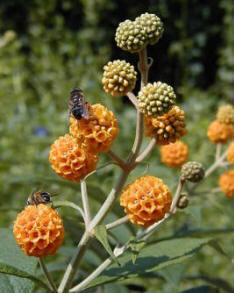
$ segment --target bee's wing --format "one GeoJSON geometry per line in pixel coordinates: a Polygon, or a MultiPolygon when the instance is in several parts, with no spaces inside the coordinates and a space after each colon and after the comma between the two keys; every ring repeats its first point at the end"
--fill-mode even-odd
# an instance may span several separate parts
{"type": "Polygon", "coordinates": [[[89,118],[89,103],[87,102],[85,102],[83,108],[84,110],[83,117],[88,120],[89,118]]]}

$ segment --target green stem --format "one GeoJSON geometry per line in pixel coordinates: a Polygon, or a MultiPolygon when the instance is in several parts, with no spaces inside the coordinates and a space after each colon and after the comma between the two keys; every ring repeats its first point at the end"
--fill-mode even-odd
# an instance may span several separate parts
{"type": "Polygon", "coordinates": [[[56,293],[58,292],[56,287],[47,269],[45,264],[44,259],[43,257],[40,257],[39,260],[40,265],[43,272],[47,280],[52,292],[56,293]]]}

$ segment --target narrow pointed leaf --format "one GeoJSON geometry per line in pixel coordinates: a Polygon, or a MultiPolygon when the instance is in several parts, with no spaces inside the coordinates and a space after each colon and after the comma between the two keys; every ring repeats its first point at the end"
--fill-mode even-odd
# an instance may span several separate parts
{"type": "Polygon", "coordinates": [[[104,225],[98,225],[95,229],[95,231],[94,232],[96,237],[100,242],[115,262],[117,262],[117,260],[110,246],[108,239],[107,231],[104,225]]]}
{"type": "Polygon", "coordinates": [[[131,239],[129,243],[129,248],[130,246],[132,260],[133,264],[135,264],[137,257],[139,254],[139,253],[145,245],[147,243],[144,241],[136,241],[133,239],[131,239]]]}

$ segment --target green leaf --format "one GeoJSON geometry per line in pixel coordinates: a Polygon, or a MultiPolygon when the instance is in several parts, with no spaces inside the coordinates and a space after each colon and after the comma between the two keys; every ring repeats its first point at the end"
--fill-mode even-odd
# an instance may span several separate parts
{"type": "Polygon", "coordinates": [[[211,238],[205,238],[201,239],[185,237],[185,238],[174,239],[170,240],[162,241],[158,243],[145,246],[142,250],[136,261],[135,266],[131,260],[131,253],[129,252],[118,258],[121,266],[120,268],[115,264],[110,265],[101,275],[94,280],[88,285],[87,289],[90,288],[119,280],[123,280],[129,278],[140,276],[148,273],[162,269],[171,265],[180,263],[190,258],[197,252],[205,245],[210,242],[211,238]]]}
{"type": "Polygon", "coordinates": [[[106,284],[104,287],[104,292],[119,293],[129,293],[129,292],[126,288],[126,287],[120,284],[106,284]]]}
{"type": "MultiPolygon", "coordinates": [[[[206,228],[208,229],[200,229],[188,230],[184,232],[183,231],[179,233],[176,234],[176,237],[183,237],[187,236],[192,237],[203,237],[207,238],[208,237],[217,238],[217,237],[225,235],[225,234],[234,233],[234,228],[217,229],[215,228],[210,229],[206,228]]],[[[174,237],[173,235],[172,239],[174,237]]]]}
{"type": "Polygon", "coordinates": [[[209,286],[208,286],[204,285],[206,286],[201,286],[192,288],[182,292],[180,293],[219,293],[219,290],[216,288],[209,286]]]}
{"type": "Polygon", "coordinates": [[[183,263],[184,264],[178,264],[172,265],[168,267],[165,268],[159,272],[157,273],[161,276],[166,280],[177,287],[179,287],[178,286],[183,275],[185,271],[187,265],[183,263]]]}
{"type": "Polygon", "coordinates": [[[219,242],[218,244],[218,242],[214,240],[212,241],[208,244],[212,247],[218,252],[224,256],[228,259],[231,258],[223,248],[219,242]]]}
{"type": "Polygon", "coordinates": [[[13,275],[22,278],[28,279],[34,282],[41,287],[43,287],[49,290],[48,286],[39,279],[32,275],[22,270],[20,270],[12,266],[10,266],[6,264],[0,262],[0,273],[4,274],[13,275]]]}
{"type": "Polygon", "coordinates": [[[98,225],[94,230],[95,235],[96,237],[100,242],[106,250],[110,256],[111,256],[113,260],[119,264],[116,257],[115,256],[111,248],[108,240],[108,236],[106,228],[102,225],[98,225]]]}
{"type": "Polygon", "coordinates": [[[0,281],[0,292],[28,292],[32,292],[34,288],[34,283],[49,290],[48,286],[39,279],[34,276],[36,272],[36,268],[38,262],[36,258],[26,256],[17,245],[13,236],[12,231],[8,229],[0,228],[0,252],[1,250],[0,259],[0,273],[7,275],[1,275],[0,281]],[[6,279],[9,284],[6,288],[6,279]]]}
{"type": "Polygon", "coordinates": [[[146,242],[142,240],[143,241],[137,241],[136,243],[135,239],[132,238],[129,243],[129,248],[130,246],[132,260],[133,264],[135,264],[137,257],[139,253],[142,249],[145,246],[146,242]]]}
{"type": "Polygon", "coordinates": [[[202,220],[202,214],[201,216],[202,207],[198,206],[189,206],[183,211],[186,213],[190,215],[191,215],[191,216],[194,220],[198,226],[199,227],[201,226],[202,220]]]}

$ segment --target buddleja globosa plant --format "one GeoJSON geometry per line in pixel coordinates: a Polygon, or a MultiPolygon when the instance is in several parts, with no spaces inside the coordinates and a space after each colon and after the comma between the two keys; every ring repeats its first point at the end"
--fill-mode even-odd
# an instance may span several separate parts
{"type": "MultiPolygon", "coordinates": [[[[188,195],[194,194],[197,185],[219,167],[226,167],[234,162],[234,146],[232,142],[227,150],[221,155],[221,145],[226,143],[233,138],[234,130],[234,111],[231,105],[222,106],[218,111],[217,118],[209,127],[208,136],[212,143],[218,144],[214,163],[206,171],[200,162],[187,162],[189,148],[180,140],[186,133],[185,113],[176,103],[176,94],[173,87],[162,81],[148,82],[148,74],[154,60],[147,56],[147,46],[153,46],[160,40],[163,34],[163,24],[159,17],[153,14],[146,13],[137,17],[134,21],[128,20],[120,23],[116,31],[115,39],[118,47],[130,53],[138,54],[139,58],[138,67],[141,83],[140,90],[136,97],[133,92],[138,75],[135,67],[124,60],[116,60],[108,62],[104,67],[102,82],[105,92],[115,97],[127,96],[136,109],[136,133],[135,140],[129,154],[126,159],[121,158],[111,150],[111,146],[118,134],[118,123],[114,113],[101,104],[92,105],[77,98],[80,117],[76,117],[71,110],[69,134],[60,137],[51,145],[49,159],[52,168],[57,175],[67,180],[74,181],[80,184],[83,207],[82,208],[71,202],[67,205],[75,209],[82,215],[84,223],[83,235],[80,240],[59,284],[54,283],[46,267],[44,260],[44,256],[55,254],[62,243],[64,236],[64,229],[62,220],[56,210],[56,202],[51,206],[45,202],[50,200],[49,195],[38,193],[40,197],[30,201],[28,206],[17,216],[14,225],[14,235],[17,242],[26,255],[39,257],[42,269],[48,282],[48,291],[61,293],[70,292],[82,292],[86,289],[100,285],[106,282],[116,281],[135,274],[137,270],[133,267],[138,264],[138,274],[147,272],[148,267],[152,269],[153,263],[144,264],[142,268],[139,258],[144,258],[144,252],[153,250],[153,245],[149,246],[148,240],[158,227],[174,216],[180,208],[185,208],[188,204],[188,195]],[[119,167],[120,171],[119,177],[96,215],[91,215],[86,184],[86,179],[95,172],[98,159],[102,152],[106,152],[119,167]],[[151,152],[156,147],[160,147],[162,162],[169,167],[178,168],[182,167],[176,191],[174,196],[158,173],[139,177],[125,187],[128,176],[151,152]],[[78,284],[73,281],[90,241],[94,236],[101,243],[110,256],[89,275],[78,284]],[[128,222],[141,227],[137,234],[124,244],[117,243],[113,250],[109,243],[109,230],[128,222]],[[126,216],[108,224],[102,225],[103,221],[120,195],[120,205],[124,209],[126,216]],[[107,281],[102,273],[110,267],[116,270],[107,281]],[[150,142],[142,152],[141,148],[144,137],[150,137],[150,142]],[[125,270],[120,268],[125,266],[132,252],[132,264],[125,270]],[[82,113],[87,105],[88,113],[86,117],[82,113]],[[181,191],[186,186],[185,192],[181,191]],[[121,257],[126,254],[126,258],[121,257]]],[[[230,197],[234,197],[234,170],[228,170],[220,178],[219,183],[223,193],[230,197]]],[[[169,265],[174,256],[169,253],[164,266],[169,265]]],[[[196,248],[191,246],[191,251],[186,251],[187,255],[196,248]]],[[[196,245],[196,241],[192,240],[191,245],[196,245]]],[[[199,248],[204,244],[200,239],[199,248]]]]}

